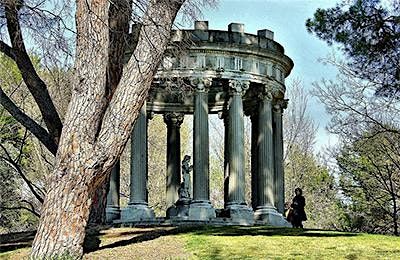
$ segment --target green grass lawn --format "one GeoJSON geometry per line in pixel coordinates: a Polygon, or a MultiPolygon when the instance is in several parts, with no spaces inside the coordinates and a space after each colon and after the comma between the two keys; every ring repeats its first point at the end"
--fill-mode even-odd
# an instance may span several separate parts
{"type": "MultiPolygon", "coordinates": [[[[199,227],[185,228],[162,227],[158,228],[132,228],[106,229],[93,233],[88,240],[85,259],[222,259],[400,259],[400,238],[392,236],[348,233],[331,231],[287,229],[262,227],[199,227]]],[[[22,248],[11,250],[9,246],[9,251],[0,253],[0,258],[9,259],[22,259],[27,257],[29,253],[29,248],[22,248]]],[[[3,241],[0,250],[5,251],[3,245],[3,241]]],[[[29,243],[25,244],[21,243],[26,247],[29,243]]]]}
{"type": "Polygon", "coordinates": [[[390,236],[363,234],[357,234],[331,231],[311,230],[278,229],[262,227],[252,227],[248,228],[236,227],[226,228],[213,228],[190,233],[183,235],[187,243],[187,250],[191,251],[196,258],[205,259],[314,259],[400,259],[400,238],[390,236]]]}

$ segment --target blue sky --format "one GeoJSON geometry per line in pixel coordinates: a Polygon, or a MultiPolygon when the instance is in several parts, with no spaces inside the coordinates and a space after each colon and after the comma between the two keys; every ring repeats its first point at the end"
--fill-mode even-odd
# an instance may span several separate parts
{"type": "MultiPolygon", "coordinates": [[[[228,23],[236,22],[245,24],[245,29],[247,33],[252,33],[256,34],[258,29],[268,29],[274,31],[274,39],[285,47],[286,54],[293,59],[295,65],[293,70],[286,82],[289,83],[292,79],[297,78],[301,79],[307,89],[311,89],[312,82],[319,81],[323,78],[328,79],[335,79],[336,71],[333,67],[325,66],[318,62],[318,59],[326,57],[331,54],[333,49],[324,42],[318,39],[306,31],[305,23],[306,19],[311,17],[317,8],[326,8],[335,6],[337,1],[329,0],[237,0],[220,0],[218,6],[214,9],[204,9],[203,12],[202,20],[208,20],[210,29],[214,29],[227,30],[228,23]]],[[[315,98],[311,98],[309,106],[309,111],[312,117],[319,126],[319,130],[317,136],[316,151],[321,150],[326,145],[335,143],[336,138],[328,134],[325,127],[330,118],[324,111],[323,107],[315,98]]]]}

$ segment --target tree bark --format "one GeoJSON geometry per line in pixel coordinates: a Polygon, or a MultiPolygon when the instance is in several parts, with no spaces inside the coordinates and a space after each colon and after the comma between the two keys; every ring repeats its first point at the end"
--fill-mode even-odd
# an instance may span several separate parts
{"type": "MultiPolygon", "coordinates": [[[[107,75],[106,90],[107,100],[111,99],[122,77],[124,56],[127,48],[127,44],[129,40],[129,23],[132,10],[132,0],[125,0],[119,1],[110,2],[109,17],[109,43],[108,60],[107,75]]],[[[94,224],[101,225],[106,224],[106,212],[105,214],[108,188],[109,176],[104,183],[98,188],[93,197],[88,224],[94,224]]]]}
{"type": "MultiPolygon", "coordinates": [[[[85,237],[85,228],[89,214],[90,207],[93,188],[89,187],[83,177],[75,173],[79,171],[74,165],[70,165],[68,170],[64,176],[56,183],[53,182],[47,194],[42,209],[40,224],[32,248],[32,256],[34,259],[39,258],[39,259],[66,256],[70,256],[74,258],[79,258],[83,253],[82,245],[85,237]]],[[[90,174],[88,171],[86,174],[90,174]]]]}
{"type": "Polygon", "coordinates": [[[110,178],[109,177],[111,176],[107,176],[106,180],[100,186],[93,195],[88,224],[91,225],[102,225],[106,224],[106,206],[107,202],[108,184],[110,178]]]}
{"type": "Polygon", "coordinates": [[[108,28],[109,8],[109,0],[78,0],[76,17],[77,31],[77,40],[75,70],[75,81],[73,93],[66,117],[56,158],[55,170],[49,181],[48,191],[43,207],[43,212],[32,248],[31,258],[48,258],[68,255],[74,258],[81,258],[83,251],[82,247],[92,199],[95,192],[105,181],[128,141],[133,125],[146,98],[153,79],[169,41],[172,25],[177,13],[184,1],[151,0],[144,15],[136,49],[124,69],[121,79],[111,97],[108,90],[108,69],[110,37],[108,28]]]}

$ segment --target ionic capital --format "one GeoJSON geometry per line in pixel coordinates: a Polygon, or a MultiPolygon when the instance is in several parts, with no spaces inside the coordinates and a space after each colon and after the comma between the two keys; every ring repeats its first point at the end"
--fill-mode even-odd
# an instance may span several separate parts
{"type": "Polygon", "coordinates": [[[229,80],[229,86],[230,94],[233,95],[244,95],[247,90],[248,90],[250,85],[250,81],[246,80],[229,80]]]}
{"type": "Polygon", "coordinates": [[[288,103],[288,99],[279,99],[275,100],[273,107],[273,111],[276,113],[283,113],[283,110],[287,108],[288,103]]]}
{"type": "Polygon", "coordinates": [[[269,85],[264,85],[260,90],[258,93],[258,96],[261,100],[265,100],[272,101],[273,97],[273,88],[269,85]]]}
{"type": "Polygon", "coordinates": [[[184,118],[184,114],[183,113],[169,112],[164,114],[164,122],[169,126],[171,126],[180,127],[180,126],[183,122],[184,118]]]}
{"type": "Polygon", "coordinates": [[[196,91],[201,92],[207,92],[212,85],[212,78],[194,78],[190,80],[191,85],[195,87],[196,91]]]}

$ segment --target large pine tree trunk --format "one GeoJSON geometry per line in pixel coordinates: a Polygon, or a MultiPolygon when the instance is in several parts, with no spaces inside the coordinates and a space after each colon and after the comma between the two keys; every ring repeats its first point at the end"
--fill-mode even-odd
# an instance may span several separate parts
{"type": "MultiPolygon", "coordinates": [[[[77,258],[83,254],[83,250],[82,245],[84,240],[86,223],[90,212],[91,198],[94,190],[85,181],[82,174],[75,174],[82,170],[70,165],[68,173],[57,182],[53,182],[47,194],[45,202],[43,205],[42,216],[40,225],[32,249],[34,257],[69,255],[77,258]]],[[[89,172],[81,172],[85,174],[93,174],[89,172]]]]}
{"type": "Polygon", "coordinates": [[[55,170],[49,181],[49,187],[42,210],[42,215],[32,249],[31,258],[47,258],[68,255],[79,259],[83,252],[82,248],[92,200],[96,190],[104,183],[128,140],[135,121],[148,93],[154,75],[158,67],[169,41],[172,24],[184,0],[151,0],[144,15],[137,45],[132,57],[124,68],[119,82],[115,89],[110,88],[109,59],[110,44],[109,25],[109,0],[77,0],[76,22],[77,26],[77,40],[75,70],[75,83],[72,97],[65,120],[56,159],[55,170]]]}
{"type": "Polygon", "coordinates": [[[106,224],[106,212],[107,196],[110,176],[108,176],[105,181],[95,192],[92,198],[92,203],[90,211],[89,219],[88,224],[92,226],[97,225],[102,225],[106,224]]]}

